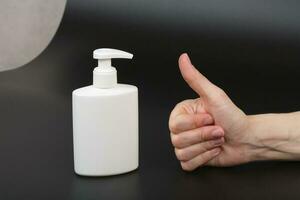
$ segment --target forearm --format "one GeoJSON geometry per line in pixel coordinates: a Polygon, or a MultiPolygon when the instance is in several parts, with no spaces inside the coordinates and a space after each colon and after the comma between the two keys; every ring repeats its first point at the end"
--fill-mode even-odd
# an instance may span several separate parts
{"type": "Polygon", "coordinates": [[[251,160],[300,160],[300,112],[293,112],[295,113],[279,114],[271,114],[253,115],[249,116],[249,131],[248,133],[251,139],[251,142],[253,145],[251,156],[251,160]]]}

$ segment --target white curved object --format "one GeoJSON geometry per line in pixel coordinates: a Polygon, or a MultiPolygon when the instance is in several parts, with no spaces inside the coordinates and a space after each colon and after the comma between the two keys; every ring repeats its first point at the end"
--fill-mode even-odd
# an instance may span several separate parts
{"type": "Polygon", "coordinates": [[[13,69],[25,65],[39,55],[48,45],[54,36],[58,28],[62,18],[67,0],[28,0],[24,1],[16,0],[0,0],[0,22],[1,26],[0,31],[0,71],[3,71],[13,69]]]}

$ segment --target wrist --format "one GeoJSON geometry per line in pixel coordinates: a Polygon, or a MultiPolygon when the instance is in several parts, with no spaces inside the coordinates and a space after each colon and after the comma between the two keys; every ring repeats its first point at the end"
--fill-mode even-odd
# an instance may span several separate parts
{"type": "Polygon", "coordinates": [[[265,132],[261,130],[261,120],[259,115],[248,115],[247,117],[248,123],[248,127],[246,133],[248,139],[247,141],[249,154],[248,156],[250,161],[255,161],[268,159],[266,157],[268,153],[269,149],[264,142],[265,140],[263,134],[260,132],[265,132]]]}
{"type": "Polygon", "coordinates": [[[248,139],[249,159],[250,161],[267,160],[300,160],[300,135],[297,128],[292,125],[297,121],[294,117],[293,113],[288,114],[273,114],[251,115],[247,116],[248,124],[247,133],[248,139]]]}

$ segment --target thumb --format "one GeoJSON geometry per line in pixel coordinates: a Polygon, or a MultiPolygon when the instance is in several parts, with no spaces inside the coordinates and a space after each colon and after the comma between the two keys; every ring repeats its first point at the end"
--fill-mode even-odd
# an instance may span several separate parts
{"type": "Polygon", "coordinates": [[[204,97],[209,99],[214,97],[215,95],[219,93],[221,89],[216,86],[212,83],[195,68],[192,64],[187,54],[185,53],[179,57],[179,62],[178,60],[180,70],[182,75],[184,79],[188,84],[199,96],[204,97]]]}

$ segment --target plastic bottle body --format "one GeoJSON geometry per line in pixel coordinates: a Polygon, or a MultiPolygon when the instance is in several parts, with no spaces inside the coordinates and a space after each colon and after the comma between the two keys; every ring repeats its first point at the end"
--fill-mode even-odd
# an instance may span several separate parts
{"type": "Polygon", "coordinates": [[[133,170],[138,167],[138,92],[137,87],[123,84],[117,84],[117,86],[109,89],[99,89],[93,86],[84,87],[73,91],[72,97],[73,101],[73,132],[74,154],[74,164],[75,172],[80,175],[91,176],[104,176],[125,173],[133,170]]]}

